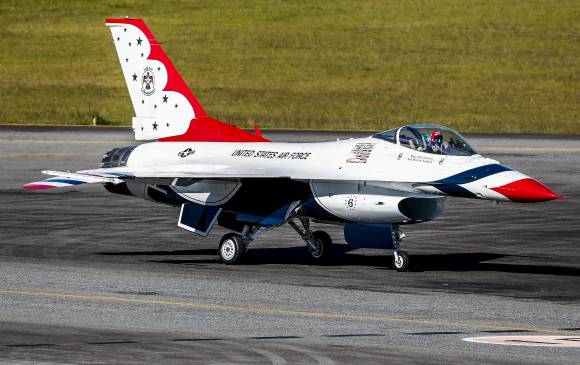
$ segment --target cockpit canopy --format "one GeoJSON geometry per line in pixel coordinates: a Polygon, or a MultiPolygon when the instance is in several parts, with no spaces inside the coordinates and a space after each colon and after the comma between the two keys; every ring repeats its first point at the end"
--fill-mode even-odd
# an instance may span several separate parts
{"type": "Polygon", "coordinates": [[[469,156],[478,154],[460,134],[453,130],[444,126],[423,124],[409,125],[376,134],[373,137],[406,147],[420,152],[443,155],[460,156],[469,156]]]}

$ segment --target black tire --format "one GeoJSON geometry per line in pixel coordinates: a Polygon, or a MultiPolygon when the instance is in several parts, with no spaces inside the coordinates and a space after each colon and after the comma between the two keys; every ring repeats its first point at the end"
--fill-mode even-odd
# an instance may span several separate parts
{"type": "Polygon", "coordinates": [[[243,253],[245,252],[245,249],[242,237],[238,234],[234,233],[228,233],[222,237],[219,246],[219,250],[218,250],[221,261],[229,265],[233,264],[237,264],[241,261],[243,253]]]}
{"type": "Polygon", "coordinates": [[[327,261],[332,255],[332,250],[333,246],[331,237],[327,233],[323,231],[316,231],[312,233],[316,241],[318,250],[313,250],[309,245],[308,248],[310,253],[313,259],[320,261],[327,261]]]}
{"type": "Polygon", "coordinates": [[[404,251],[398,251],[398,256],[399,260],[396,260],[396,258],[394,254],[393,256],[392,263],[393,267],[396,271],[403,272],[408,270],[409,266],[410,256],[404,251]]]}

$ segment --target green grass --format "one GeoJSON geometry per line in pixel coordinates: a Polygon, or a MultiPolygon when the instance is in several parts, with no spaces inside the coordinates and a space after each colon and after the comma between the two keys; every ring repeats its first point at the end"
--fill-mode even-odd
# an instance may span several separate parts
{"type": "Polygon", "coordinates": [[[247,127],[256,122],[263,128],[361,129],[383,130],[408,122],[433,122],[451,126],[463,132],[554,133],[580,133],[580,1],[443,0],[435,1],[408,0],[404,1],[222,1],[61,1],[1,0],[0,5],[0,123],[35,123],[88,124],[96,115],[100,124],[129,125],[133,113],[108,28],[103,24],[106,17],[130,16],[144,18],[211,117],[247,127]]]}

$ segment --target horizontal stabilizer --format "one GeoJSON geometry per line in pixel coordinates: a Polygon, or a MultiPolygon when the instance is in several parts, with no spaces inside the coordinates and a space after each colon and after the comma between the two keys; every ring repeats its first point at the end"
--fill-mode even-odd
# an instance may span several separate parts
{"type": "Polygon", "coordinates": [[[27,184],[22,187],[31,190],[39,190],[63,187],[74,186],[83,184],[104,183],[110,183],[117,184],[123,182],[120,175],[106,174],[98,175],[76,172],[66,172],[46,170],[41,172],[47,175],[56,176],[51,178],[40,181],[27,184]]]}
{"type": "Polygon", "coordinates": [[[215,178],[237,180],[241,178],[290,178],[279,171],[275,171],[260,169],[253,169],[249,171],[235,166],[219,165],[189,165],[181,164],[179,165],[153,166],[138,168],[125,166],[109,168],[102,168],[72,172],[50,171],[43,171],[44,174],[55,176],[49,179],[24,185],[25,189],[46,189],[84,184],[104,183],[118,184],[129,181],[138,183],[161,184],[170,184],[175,179],[181,178],[202,179],[210,179],[215,178]]]}
{"type": "Polygon", "coordinates": [[[139,168],[126,166],[110,168],[103,168],[91,170],[83,170],[78,173],[96,176],[116,176],[120,179],[126,180],[130,178],[135,182],[153,183],[157,179],[169,179],[182,178],[205,179],[217,178],[228,179],[251,178],[289,178],[289,176],[277,170],[255,168],[250,170],[236,166],[222,165],[180,164],[175,165],[155,166],[150,166],[139,168]]]}

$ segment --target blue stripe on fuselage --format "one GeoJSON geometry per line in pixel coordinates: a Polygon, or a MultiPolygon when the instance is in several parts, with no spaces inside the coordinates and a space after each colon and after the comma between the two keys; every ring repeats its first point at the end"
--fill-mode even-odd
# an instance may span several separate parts
{"type": "Polygon", "coordinates": [[[489,176],[497,173],[507,171],[511,171],[511,169],[507,167],[500,164],[492,164],[488,165],[482,166],[476,168],[470,169],[449,177],[433,182],[433,184],[456,185],[469,183],[489,176]]]}
{"type": "Polygon", "coordinates": [[[433,186],[439,190],[447,195],[456,197],[473,198],[477,198],[477,195],[466,189],[458,185],[448,184],[434,184],[433,186]]]}
{"type": "Polygon", "coordinates": [[[511,169],[500,164],[491,164],[467,170],[457,174],[431,183],[431,185],[448,195],[457,197],[476,198],[477,195],[459,185],[476,181],[497,173],[507,171],[511,171],[511,169]]]}

